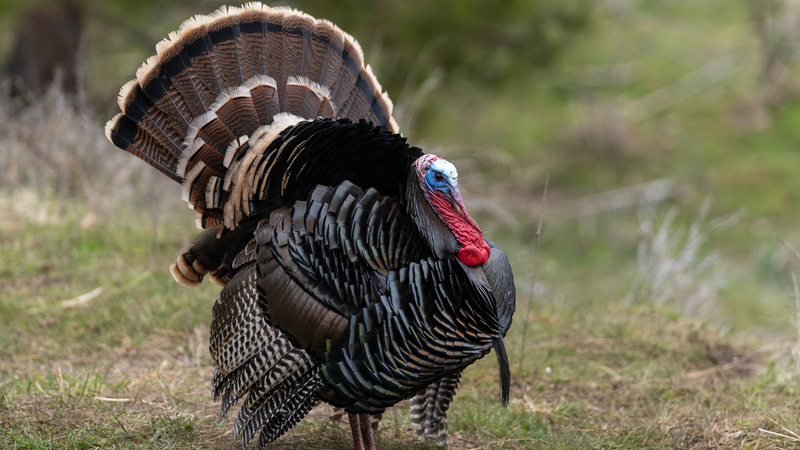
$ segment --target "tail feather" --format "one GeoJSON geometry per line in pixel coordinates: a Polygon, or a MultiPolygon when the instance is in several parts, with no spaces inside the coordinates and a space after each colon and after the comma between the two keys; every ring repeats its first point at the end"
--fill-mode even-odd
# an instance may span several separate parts
{"type": "Polygon", "coordinates": [[[281,111],[288,111],[288,99],[286,95],[287,83],[289,77],[296,76],[304,77],[304,71],[306,55],[309,45],[310,33],[314,23],[312,18],[302,13],[297,12],[292,14],[285,14],[282,21],[283,49],[283,55],[280,72],[280,78],[277,79],[278,83],[281,102],[281,111]]]}
{"type": "Polygon", "coordinates": [[[284,51],[283,44],[283,14],[292,11],[288,8],[267,8],[266,20],[263,24],[264,32],[264,40],[266,47],[265,70],[264,74],[269,76],[277,81],[282,80],[282,64],[284,51]]]}
{"type": "Polygon", "coordinates": [[[145,132],[130,118],[121,113],[109,121],[106,125],[106,136],[113,144],[143,160],[175,181],[181,182],[182,178],[177,172],[178,160],[149,134],[145,132]]]}
{"type": "Polygon", "coordinates": [[[218,19],[207,26],[208,39],[213,47],[212,60],[217,71],[217,75],[223,87],[235,87],[243,85],[246,80],[241,57],[245,49],[241,47],[239,24],[241,17],[241,11],[237,8],[219,9],[212,17],[219,15],[218,19]]]}
{"type": "Polygon", "coordinates": [[[380,98],[380,87],[369,65],[366,69],[362,69],[350,97],[346,103],[347,107],[339,112],[344,117],[357,120],[359,118],[364,117],[371,121],[370,115],[378,116],[374,113],[370,114],[370,110],[374,102],[380,98]]]}
{"type": "MultiPolygon", "coordinates": [[[[396,133],[397,127],[391,116],[392,106],[369,67],[363,65],[363,52],[356,41],[333,24],[284,7],[271,8],[252,2],[240,8],[227,7],[207,16],[194,16],[156,46],[157,55],[147,60],[137,72],[136,79],[125,87],[121,97],[121,109],[139,128],[131,130],[128,123],[109,123],[109,132],[112,142],[135,154],[171,176],[185,179],[200,160],[220,179],[226,176],[219,163],[231,140],[250,135],[260,126],[271,124],[279,113],[286,112],[308,120],[317,117],[365,119],[396,133]],[[128,143],[114,134],[127,134],[128,143]],[[201,138],[208,148],[194,141],[201,138]]],[[[203,215],[206,202],[199,201],[193,205],[203,215]]],[[[211,177],[196,173],[198,180],[205,182],[211,177]]]]}
{"type": "MultiPolygon", "coordinates": [[[[216,97],[209,88],[209,84],[203,81],[200,72],[209,65],[207,53],[202,53],[203,57],[198,54],[197,61],[192,60],[188,51],[201,53],[204,49],[197,44],[199,40],[205,48],[205,44],[200,35],[201,28],[197,27],[184,33],[176,32],[171,33],[169,38],[161,41],[156,47],[157,54],[161,64],[155,68],[161,69],[168,80],[161,80],[170,82],[182,98],[186,111],[183,115],[193,118],[205,113],[216,97]]],[[[155,75],[161,78],[161,74],[155,75]]],[[[216,80],[212,83],[217,84],[216,80]]]]}
{"type": "Polygon", "coordinates": [[[223,162],[225,148],[237,137],[217,115],[215,111],[211,110],[193,120],[186,138],[186,148],[182,155],[182,162],[186,161],[184,173],[188,173],[194,164],[201,161],[214,170],[224,174],[224,167],[223,162]],[[210,153],[196,153],[205,147],[210,153]]]}
{"type": "MultiPolygon", "coordinates": [[[[229,89],[218,98],[217,103],[211,107],[218,118],[222,121],[235,137],[246,136],[261,125],[257,111],[252,99],[250,91],[243,85],[238,87],[229,89]]],[[[230,141],[222,143],[227,146],[230,142],[230,141]]]]}
{"type": "Polygon", "coordinates": [[[333,78],[329,76],[326,83],[326,74],[330,72],[329,68],[333,65],[341,62],[341,35],[335,31],[338,30],[328,22],[317,21],[325,25],[312,28],[309,38],[304,67],[303,76],[321,85],[329,86],[333,78]],[[337,56],[335,43],[339,43],[337,56]]]}
{"type": "Polygon", "coordinates": [[[330,95],[328,89],[316,83],[305,77],[290,77],[287,82],[286,87],[286,103],[285,110],[291,114],[308,119],[317,118],[319,112],[323,109],[323,102],[330,95]]]}
{"type": "Polygon", "coordinates": [[[245,86],[249,89],[252,101],[259,117],[260,125],[268,125],[272,123],[274,118],[280,111],[280,107],[278,95],[277,84],[273,78],[266,75],[261,74],[253,77],[248,80],[245,86]]]}
{"type": "Polygon", "coordinates": [[[268,12],[258,8],[245,8],[238,18],[238,38],[234,32],[237,44],[237,51],[239,55],[239,60],[241,64],[241,70],[245,81],[250,79],[255,76],[268,74],[267,69],[267,60],[268,48],[266,43],[268,12]]]}
{"type": "MultiPolygon", "coordinates": [[[[308,77],[323,86],[334,87],[341,71],[344,45],[346,40],[345,35],[340,29],[328,21],[319,20],[325,26],[318,26],[312,31],[311,40],[312,54],[317,57],[313,62],[309,62],[309,73],[308,77]]],[[[333,100],[332,94],[329,98],[333,100]]]]}
{"type": "Polygon", "coordinates": [[[181,141],[182,135],[171,127],[169,115],[158,108],[144,92],[135,80],[131,80],[121,88],[118,98],[119,108],[146,133],[150,135],[170,153],[177,158],[181,156],[181,141]]]}
{"type": "Polygon", "coordinates": [[[351,96],[352,91],[356,84],[363,66],[363,54],[360,47],[354,40],[348,39],[349,36],[345,35],[342,52],[342,60],[337,78],[335,78],[334,85],[331,89],[333,103],[339,107],[336,114],[342,117],[346,113],[341,111],[345,104],[351,96]]]}
{"type": "Polygon", "coordinates": [[[149,58],[141,65],[136,74],[136,80],[144,93],[148,96],[159,109],[169,115],[170,124],[179,136],[185,136],[192,117],[188,115],[188,108],[183,98],[172,83],[158,76],[163,73],[160,60],[157,55],[149,58]]]}

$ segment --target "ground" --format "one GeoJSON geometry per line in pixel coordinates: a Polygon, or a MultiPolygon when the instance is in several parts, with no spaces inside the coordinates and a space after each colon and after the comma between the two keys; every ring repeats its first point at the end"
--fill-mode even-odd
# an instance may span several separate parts
{"type": "MultiPolygon", "coordinates": [[[[210,397],[210,379],[214,369],[207,349],[210,308],[218,290],[213,284],[192,291],[175,284],[166,270],[176,251],[192,236],[187,221],[167,219],[154,230],[147,227],[147,220],[119,212],[104,222],[87,223],[87,210],[77,205],[58,219],[48,220],[60,206],[54,205],[35,217],[21,217],[0,228],[0,273],[3,299],[0,303],[0,447],[20,449],[63,448],[236,448],[230,418],[218,421],[219,404],[210,397]]],[[[522,289],[517,314],[507,339],[513,382],[510,405],[505,409],[499,403],[499,376],[493,354],[468,369],[448,417],[451,448],[790,448],[800,444],[800,387],[790,349],[794,343],[782,335],[730,333],[711,321],[690,318],[666,306],[609,304],[578,309],[552,301],[531,301],[522,289]],[[524,365],[520,369],[521,337],[529,303],[531,308],[524,365]]],[[[349,448],[351,443],[347,424],[332,424],[321,406],[271,448],[349,448]]],[[[425,448],[412,431],[405,403],[387,412],[378,435],[378,448],[425,448]]]]}

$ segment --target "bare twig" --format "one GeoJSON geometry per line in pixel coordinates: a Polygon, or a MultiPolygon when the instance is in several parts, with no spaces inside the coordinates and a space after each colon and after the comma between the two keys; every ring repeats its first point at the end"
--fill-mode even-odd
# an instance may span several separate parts
{"type": "Polygon", "coordinates": [[[798,438],[778,433],[763,429],[764,428],[759,428],[759,431],[767,434],[783,438],[792,441],[796,442],[800,442],[800,439],[798,438]]]}
{"type": "Polygon", "coordinates": [[[795,326],[797,334],[797,340],[795,343],[795,360],[796,372],[800,374],[800,293],[798,287],[798,283],[796,273],[792,270],[792,277],[794,289],[795,311],[796,316],[795,321],[795,326]]]}
{"type": "Polygon", "coordinates": [[[97,401],[110,402],[135,402],[138,400],[135,398],[114,398],[98,396],[95,396],[93,399],[97,401]]]}
{"type": "Polygon", "coordinates": [[[796,438],[800,441],[800,435],[797,433],[789,429],[783,425],[779,423],[773,419],[768,417],[767,419],[774,424],[779,427],[787,433],[788,433],[796,438]]]}
{"type": "Polygon", "coordinates": [[[594,366],[609,374],[610,375],[616,380],[622,379],[622,376],[620,374],[609,367],[600,363],[595,362],[590,360],[586,360],[589,364],[594,366]]]}
{"type": "Polygon", "coordinates": [[[793,246],[786,241],[780,237],[774,234],[773,233],[773,237],[774,237],[796,257],[800,260],[800,252],[793,248],[793,246]]]}
{"type": "Polygon", "coordinates": [[[542,198],[540,214],[535,239],[535,248],[532,280],[531,282],[530,299],[523,323],[523,330],[521,348],[519,369],[518,372],[518,380],[522,379],[523,366],[524,360],[524,354],[526,342],[526,338],[530,315],[532,307],[538,259],[539,241],[541,230],[549,182],[549,172],[546,177],[542,198]]]}
{"type": "Polygon", "coordinates": [[[72,299],[68,300],[62,301],[60,305],[63,308],[69,308],[83,306],[87,304],[91,300],[101,295],[104,291],[104,287],[101,286],[87,293],[78,296],[72,299]]]}

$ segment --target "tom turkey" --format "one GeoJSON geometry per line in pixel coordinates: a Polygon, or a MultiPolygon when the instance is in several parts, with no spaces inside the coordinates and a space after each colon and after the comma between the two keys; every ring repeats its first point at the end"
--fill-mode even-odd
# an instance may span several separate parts
{"type": "Polygon", "coordinates": [[[392,104],[373,75],[356,41],[331,23],[294,10],[251,3],[238,8],[225,7],[208,16],[194,16],[156,46],[157,55],[147,60],[118,94],[121,112],[106,125],[107,136],[114,144],[140,158],[182,185],[182,196],[197,213],[197,225],[204,229],[170,269],[178,283],[196,287],[206,275],[224,286],[213,308],[209,347],[217,369],[212,381],[213,394],[222,397],[221,415],[243,399],[234,430],[245,447],[260,432],[259,446],[270,443],[301,420],[320,399],[347,411],[356,448],[375,448],[369,416],[379,414],[403,399],[412,398],[412,417],[422,436],[442,439],[444,417],[463,369],[495,348],[500,365],[503,403],[507,402],[509,389],[508,365],[502,341],[516,305],[512,272],[504,253],[487,240],[462,203],[455,166],[443,159],[406,144],[392,116],[392,104]]]}

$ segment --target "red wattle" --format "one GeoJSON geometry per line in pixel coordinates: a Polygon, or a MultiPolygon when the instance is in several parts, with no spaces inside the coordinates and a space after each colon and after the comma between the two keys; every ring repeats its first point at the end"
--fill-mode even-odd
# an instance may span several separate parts
{"type": "Polygon", "coordinates": [[[454,196],[460,207],[460,211],[458,214],[445,196],[437,192],[428,195],[430,203],[444,223],[448,226],[455,236],[461,248],[458,253],[458,260],[469,266],[475,266],[485,264],[488,260],[491,251],[479,227],[469,215],[460,199],[460,194],[457,190],[454,196]]]}
{"type": "Polygon", "coordinates": [[[458,253],[458,259],[468,266],[475,266],[485,264],[488,260],[490,253],[490,248],[484,241],[481,247],[470,245],[461,248],[458,253]]]}

